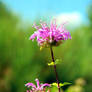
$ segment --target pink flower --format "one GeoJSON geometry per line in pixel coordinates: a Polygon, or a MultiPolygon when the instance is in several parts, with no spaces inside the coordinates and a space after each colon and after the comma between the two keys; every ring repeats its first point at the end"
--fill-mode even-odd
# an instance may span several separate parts
{"type": "MultiPolygon", "coordinates": [[[[28,83],[24,85],[28,87],[28,88],[31,87],[33,88],[29,91],[31,92],[36,91],[42,91],[44,87],[48,86],[49,88],[50,86],[51,85],[47,83],[43,84],[40,84],[38,79],[35,80],[37,84],[37,86],[32,83],[28,83]]],[[[28,90],[26,91],[28,92],[28,90]]]]}
{"type": "Polygon", "coordinates": [[[34,32],[35,33],[30,36],[30,40],[35,40],[33,39],[37,38],[38,45],[42,46],[46,46],[47,47],[51,45],[60,45],[58,44],[62,43],[63,40],[67,40],[72,38],[71,37],[70,32],[69,32],[64,28],[64,24],[59,25],[59,27],[56,23],[56,20],[55,19],[51,21],[50,28],[46,23],[42,22],[41,23],[40,22],[41,26],[37,26],[35,23],[34,28],[36,28],[36,31],[34,32]]]}

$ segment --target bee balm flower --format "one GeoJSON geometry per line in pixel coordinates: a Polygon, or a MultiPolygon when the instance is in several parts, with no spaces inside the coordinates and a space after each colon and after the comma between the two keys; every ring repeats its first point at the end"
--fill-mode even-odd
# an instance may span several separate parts
{"type": "Polygon", "coordinates": [[[71,37],[70,32],[69,32],[64,28],[64,24],[59,25],[59,27],[56,23],[56,20],[54,20],[56,19],[52,20],[50,25],[49,27],[46,23],[42,22],[41,23],[40,22],[41,26],[37,26],[35,23],[34,28],[36,28],[36,31],[34,32],[35,33],[30,36],[30,40],[35,40],[33,39],[37,38],[38,45],[42,46],[46,46],[47,47],[51,45],[54,46],[56,46],[63,42],[65,40],[71,39],[71,37]]]}
{"type": "MultiPolygon", "coordinates": [[[[40,84],[38,79],[35,80],[37,84],[37,86],[32,83],[28,83],[24,85],[28,87],[28,88],[31,87],[32,89],[31,88],[30,92],[34,92],[43,91],[45,89],[43,88],[47,86],[50,87],[50,84],[46,83],[44,84],[40,84]]],[[[29,92],[28,89],[27,92],[29,92]]]]}

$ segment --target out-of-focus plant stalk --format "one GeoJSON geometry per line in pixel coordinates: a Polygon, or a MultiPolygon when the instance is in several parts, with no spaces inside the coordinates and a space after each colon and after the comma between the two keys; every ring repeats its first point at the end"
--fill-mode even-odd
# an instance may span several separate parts
{"type": "MultiPolygon", "coordinates": [[[[56,70],[56,64],[55,64],[54,65],[54,71],[56,76],[56,80],[58,85],[58,92],[60,92],[59,80],[58,79],[58,74],[56,70]]],[[[53,63],[54,62],[55,63],[55,62],[53,51],[52,46],[50,46],[51,55],[53,63]]]]}

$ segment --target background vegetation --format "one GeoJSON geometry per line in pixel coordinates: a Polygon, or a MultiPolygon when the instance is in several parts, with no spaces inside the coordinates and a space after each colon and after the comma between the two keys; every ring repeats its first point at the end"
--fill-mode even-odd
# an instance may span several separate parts
{"type": "MultiPolygon", "coordinates": [[[[46,82],[50,83],[55,82],[55,77],[54,75],[53,68],[47,66],[47,62],[51,59],[50,57],[50,53],[49,49],[43,49],[41,52],[39,49],[36,42],[33,43],[32,41],[28,40],[30,35],[34,32],[34,28],[33,30],[32,26],[30,22],[30,26],[25,26],[25,22],[23,25],[22,21],[19,16],[15,15],[12,11],[7,8],[7,7],[4,3],[0,1],[0,92],[25,92],[26,88],[25,88],[24,84],[31,81],[32,82],[34,82],[35,78],[40,78],[38,79],[42,82],[46,82]]],[[[54,48],[55,57],[58,58],[62,58],[63,62],[59,65],[58,66],[59,80],[65,82],[72,82],[72,85],[75,85],[74,82],[77,79],[81,77],[82,78],[86,81],[86,83],[84,87],[85,91],[86,92],[91,92],[92,90],[92,9],[92,5],[89,5],[87,15],[89,22],[88,20],[88,24],[81,24],[80,27],[75,28],[70,30],[72,34],[72,40],[67,41],[62,45],[57,48],[54,48]]],[[[71,87],[67,86],[62,88],[65,90],[67,89],[65,88],[69,88],[71,87]]],[[[68,91],[71,92],[76,92],[74,91],[68,91]]]]}

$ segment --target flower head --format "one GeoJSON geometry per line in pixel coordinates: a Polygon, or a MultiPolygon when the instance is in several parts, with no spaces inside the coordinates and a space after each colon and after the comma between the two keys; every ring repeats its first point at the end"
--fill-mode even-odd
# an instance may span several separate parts
{"type": "Polygon", "coordinates": [[[50,87],[50,84],[46,83],[44,84],[40,84],[38,79],[35,80],[37,84],[37,87],[35,84],[31,83],[28,83],[24,85],[28,87],[28,88],[31,87],[31,88],[30,92],[32,92],[37,91],[35,92],[39,91],[43,91],[45,89],[43,88],[47,86],[50,87]]]}
{"type": "Polygon", "coordinates": [[[61,41],[68,40],[68,38],[71,39],[71,37],[70,32],[69,32],[65,29],[64,24],[59,25],[59,27],[56,23],[56,21],[57,20],[53,19],[50,24],[50,28],[46,23],[42,22],[40,22],[41,26],[37,26],[35,23],[33,27],[36,28],[36,31],[34,32],[35,33],[30,36],[30,40],[35,40],[33,39],[37,38],[38,45],[42,46],[46,46],[47,47],[51,45],[59,45],[61,43],[63,42],[61,41]]]}

